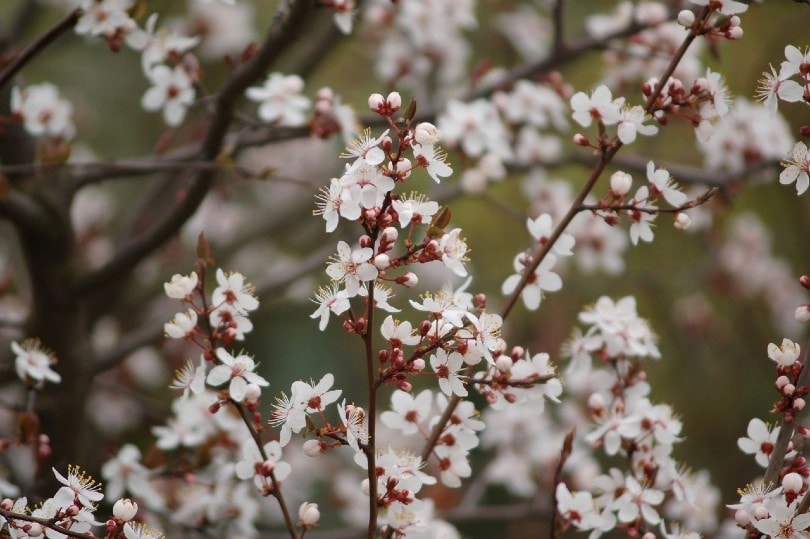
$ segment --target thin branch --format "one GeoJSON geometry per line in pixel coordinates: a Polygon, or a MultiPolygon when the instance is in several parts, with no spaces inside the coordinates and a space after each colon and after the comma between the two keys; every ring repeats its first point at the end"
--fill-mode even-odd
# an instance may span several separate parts
{"type": "MultiPolygon", "coordinates": [[[[787,424],[783,423],[781,427],[764,476],[764,484],[774,483],[778,480],[788,448],[788,445],[794,434],[794,425],[789,423],[787,424]]],[[[802,369],[795,384],[798,389],[805,386],[810,386],[810,342],[805,348],[804,360],[802,362],[802,369]]]]}
{"type": "Polygon", "coordinates": [[[0,73],[0,88],[1,90],[25,65],[43,51],[60,36],[72,28],[77,22],[82,14],[82,10],[78,8],[72,11],[16,56],[12,62],[0,73]]]}
{"type": "Polygon", "coordinates": [[[82,539],[99,539],[91,533],[83,533],[75,532],[54,523],[53,519],[47,519],[5,510],[0,507],[0,516],[4,517],[7,520],[20,520],[39,524],[45,527],[67,536],[82,539]]]}
{"type": "Polygon", "coordinates": [[[564,38],[564,0],[556,0],[553,7],[552,16],[553,33],[552,44],[552,55],[559,55],[565,47],[564,38]]]}
{"type": "MultiPolygon", "coordinates": [[[[299,30],[311,9],[311,4],[303,0],[294,0],[290,2],[283,1],[278,9],[272,26],[261,48],[249,62],[236,70],[216,97],[216,106],[201,148],[201,160],[213,162],[218,158],[233,118],[233,111],[237,102],[248,87],[264,76],[266,71],[277,59],[288,44],[301,37],[299,30]]],[[[98,288],[121,278],[131,272],[132,268],[175,234],[195,212],[206,196],[216,175],[216,171],[202,171],[196,177],[180,202],[147,233],[134,239],[120,251],[104,266],[80,278],[75,286],[75,292],[81,293],[98,288]]]]}

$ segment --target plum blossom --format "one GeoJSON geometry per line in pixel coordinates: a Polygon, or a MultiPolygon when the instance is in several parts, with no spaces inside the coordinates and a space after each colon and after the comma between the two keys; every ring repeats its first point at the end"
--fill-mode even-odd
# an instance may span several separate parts
{"type": "Polygon", "coordinates": [[[409,195],[401,197],[397,200],[392,201],[392,206],[398,215],[400,226],[403,228],[412,223],[427,223],[439,211],[439,205],[436,201],[431,201],[424,195],[417,193],[412,193],[409,195]]]}
{"type": "Polygon", "coordinates": [[[764,468],[768,466],[770,456],[774,449],[776,441],[780,428],[776,427],[772,429],[764,422],[758,418],[754,418],[749,421],[747,429],[747,437],[742,437],[738,439],[737,443],[740,450],[747,454],[753,454],[757,463],[764,468]]]}
{"type": "Polygon", "coordinates": [[[417,165],[425,168],[429,175],[436,183],[440,183],[442,178],[450,176],[454,170],[445,162],[447,157],[446,153],[435,145],[425,145],[415,144],[413,147],[413,153],[416,159],[417,165]]]}
{"type": "Polygon", "coordinates": [[[774,539],[804,539],[808,537],[807,529],[810,528],[810,513],[797,514],[797,501],[789,506],[783,498],[774,498],[769,500],[766,505],[768,512],[768,517],[753,522],[754,527],[759,531],[774,539]]]}
{"type": "Polygon", "coordinates": [[[386,156],[384,151],[379,146],[388,134],[389,130],[385,130],[379,137],[375,138],[371,137],[371,129],[367,128],[361,133],[357,139],[351,141],[345,151],[339,155],[342,158],[351,158],[357,160],[362,159],[366,163],[374,166],[379,165],[384,161],[386,156]]]}
{"type": "Polygon", "coordinates": [[[782,67],[779,73],[771,66],[771,73],[763,72],[763,78],[759,80],[756,95],[757,100],[762,102],[763,106],[774,116],[778,109],[778,100],[782,100],[788,102],[798,102],[804,99],[804,89],[802,85],[790,79],[793,74],[789,68],[782,67]]]}
{"type": "Polygon", "coordinates": [[[25,130],[33,136],[46,136],[66,140],[71,139],[75,134],[75,127],[72,120],[73,106],[69,101],[61,97],[56,86],[48,82],[35,85],[30,85],[22,89],[16,86],[12,89],[11,102],[11,111],[22,118],[25,130]]]}
{"type": "Polygon", "coordinates": [[[430,357],[430,362],[431,366],[438,377],[439,384],[442,392],[449,396],[454,394],[463,397],[468,394],[461,377],[458,373],[462,370],[464,362],[463,357],[456,351],[448,353],[444,349],[440,349],[430,357]]]}
{"type": "Polygon", "coordinates": [[[167,337],[175,339],[184,339],[191,338],[196,330],[197,322],[197,314],[193,309],[189,309],[185,312],[177,313],[173,319],[169,322],[164,324],[164,333],[167,337]]]}
{"type": "Polygon", "coordinates": [[[768,357],[782,367],[790,367],[798,361],[801,349],[798,344],[786,338],[782,342],[781,346],[771,343],[767,346],[768,357]]]}
{"type": "Polygon", "coordinates": [[[657,125],[645,125],[644,122],[650,118],[641,106],[637,106],[630,107],[626,106],[621,108],[619,119],[617,125],[617,134],[620,141],[624,144],[629,144],[635,141],[637,134],[641,134],[647,136],[655,135],[658,131],[657,125]]]}
{"type": "Polygon", "coordinates": [[[781,184],[787,185],[795,182],[798,196],[802,194],[810,187],[810,154],[806,145],[802,142],[797,142],[793,149],[790,153],[791,159],[785,161],[781,165],[786,168],[780,173],[779,180],[781,184]]]}
{"type": "Polygon", "coordinates": [[[280,73],[271,73],[262,87],[252,87],[247,89],[246,96],[250,99],[260,103],[258,115],[261,120],[270,123],[276,123],[283,126],[297,126],[304,125],[306,121],[306,113],[310,106],[310,101],[307,97],[300,95],[304,87],[304,83],[300,76],[294,74],[286,76],[280,73]]]}
{"type": "Polygon", "coordinates": [[[248,479],[253,478],[257,487],[261,490],[269,479],[260,472],[269,462],[272,466],[272,471],[277,481],[282,481],[287,478],[292,470],[290,464],[282,461],[282,448],[278,441],[271,441],[264,444],[263,450],[267,458],[262,455],[253,438],[249,437],[243,441],[241,451],[241,459],[237,461],[234,469],[238,479],[248,479]]]}
{"type": "Polygon", "coordinates": [[[344,282],[347,297],[353,297],[358,294],[361,282],[374,281],[378,275],[378,270],[370,261],[373,254],[373,249],[369,247],[353,250],[346,242],[341,240],[337,246],[337,255],[332,257],[332,262],[327,266],[326,273],[336,282],[344,282]]]}
{"type": "Polygon", "coordinates": [[[594,119],[606,125],[612,125],[617,123],[620,118],[620,110],[624,102],[623,98],[613,99],[610,89],[607,86],[601,85],[592,92],[590,97],[583,92],[579,92],[572,96],[570,103],[573,110],[573,119],[583,127],[589,127],[594,119]]]}
{"type": "Polygon", "coordinates": [[[218,287],[212,292],[212,302],[215,307],[225,304],[228,304],[239,312],[244,313],[257,309],[259,304],[256,298],[253,286],[246,282],[243,275],[237,272],[226,274],[221,268],[217,268],[216,277],[218,287]]]}
{"type": "Polygon", "coordinates": [[[61,382],[61,376],[50,368],[57,362],[53,352],[44,347],[38,339],[27,339],[20,344],[15,341],[11,342],[11,349],[15,356],[15,369],[18,376],[21,380],[26,381],[32,380],[38,383],[42,383],[48,381],[55,383],[61,382]]]}
{"type": "Polygon", "coordinates": [[[71,505],[76,501],[85,507],[89,508],[94,507],[95,503],[103,499],[104,495],[101,491],[101,485],[87,475],[80,468],[72,465],[68,467],[68,476],[64,477],[54,467],[52,470],[58,482],[63,485],[54,497],[54,502],[58,505],[64,507],[71,505]]]}
{"type": "Polygon", "coordinates": [[[153,67],[147,72],[147,77],[152,85],[141,98],[141,106],[148,111],[163,110],[163,118],[167,125],[175,127],[182,123],[188,109],[194,100],[195,92],[192,79],[182,64],[172,68],[161,64],[153,67]]]}
{"type": "Polygon", "coordinates": [[[688,199],[687,195],[679,190],[667,170],[662,168],[656,169],[653,161],[648,161],[646,170],[648,180],[651,185],[651,191],[661,195],[672,207],[679,207],[686,203],[688,199]]]}
{"type": "Polygon", "coordinates": [[[665,496],[664,492],[649,487],[641,484],[633,477],[627,477],[625,485],[625,492],[615,500],[614,504],[618,511],[618,519],[622,522],[631,522],[642,516],[647,523],[654,525],[659,523],[661,519],[654,507],[658,505],[663,501],[665,496]]]}
{"type": "Polygon", "coordinates": [[[311,300],[319,305],[318,309],[309,316],[312,318],[320,318],[319,324],[319,328],[322,332],[328,324],[330,313],[339,315],[346,311],[350,308],[349,296],[345,290],[339,290],[339,285],[334,282],[331,286],[325,287],[320,287],[316,293],[316,298],[311,300]]]}
{"type": "Polygon", "coordinates": [[[229,382],[228,390],[230,394],[230,398],[237,402],[241,402],[245,396],[248,383],[263,386],[268,386],[269,382],[253,371],[256,365],[251,357],[242,353],[235,357],[222,348],[218,348],[215,355],[222,363],[211,369],[206,378],[207,383],[215,387],[229,382]]]}
{"type": "Polygon", "coordinates": [[[169,283],[164,283],[164,291],[169,298],[182,300],[190,298],[197,286],[198,282],[198,276],[196,272],[193,272],[187,276],[178,274],[174,274],[169,283]]]}
{"type": "Polygon", "coordinates": [[[405,435],[413,434],[419,431],[421,421],[425,420],[430,412],[433,399],[433,394],[430,389],[425,389],[415,397],[410,393],[400,390],[396,390],[391,397],[391,406],[392,410],[383,412],[380,417],[381,421],[390,428],[401,431],[405,435]]]}
{"type": "Polygon", "coordinates": [[[441,254],[441,259],[445,266],[457,275],[463,277],[467,276],[468,273],[463,264],[468,260],[466,256],[467,250],[467,245],[465,239],[459,237],[462,231],[460,228],[455,228],[442,236],[439,240],[439,244],[438,249],[441,254]]]}
{"type": "MultiPolygon", "coordinates": [[[[556,262],[556,256],[548,253],[529,279],[521,294],[524,305],[530,310],[536,310],[540,305],[544,291],[554,292],[562,289],[562,281],[559,275],[551,270],[556,262]]],[[[516,289],[530,261],[529,257],[524,253],[518,253],[513,262],[514,269],[517,273],[507,278],[502,285],[502,293],[506,295],[512,294],[516,289]]]]}
{"type": "Polygon", "coordinates": [[[74,28],[75,32],[80,35],[102,35],[112,42],[119,36],[128,34],[137,28],[135,21],[129,16],[129,11],[134,5],[134,0],[82,0],[81,6],[82,14],[74,28]]]}
{"type": "Polygon", "coordinates": [[[468,103],[452,100],[447,103],[445,113],[438,119],[438,126],[447,144],[461,148],[469,157],[479,157],[487,153],[495,153],[505,160],[511,159],[512,152],[509,146],[507,133],[495,107],[491,102],[483,99],[477,99],[468,103]]]}

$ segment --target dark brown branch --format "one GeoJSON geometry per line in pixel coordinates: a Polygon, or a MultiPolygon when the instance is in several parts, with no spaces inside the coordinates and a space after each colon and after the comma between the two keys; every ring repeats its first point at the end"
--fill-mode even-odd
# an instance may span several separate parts
{"type": "Polygon", "coordinates": [[[45,527],[67,536],[82,539],[97,539],[97,537],[91,533],[83,533],[75,532],[57,525],[50,519],[41,518],[19,513],[4,510],[0,507],[0,515],[7,519],[20,520],[39,524],[45,527]]]}
{"type": "MultiPolygon", "coordinates": [[[[274,63],[289,44],[300,37],[300,29],[311,7],[309,2],[302,0],[294,0],[290,2],[282,2],[278,9],[272,26],[261,48],[251,60],[236,70],[216,97],[216,105],[201,150],[201,160],[213,162],[218,158],[233,118],[233,110],[246,89],[264,76],[266,71],[274,63]]],[[[75,291],[81,293],[98,288],[121,278],[132,271],[133,267],[173,236],[195,212],[206,196],[216,175],[215,171],[199,172],[181,201],[148,232],[132,240],[106,265],[86,275],[76,283],[75,291]]]]}
{"type": "Polygon", "coordinates": [[[0,90],[29,62],[36,56],[43,51],[60,36],[72,28],[77,22],[82,14],[82,10],[77,8],[72,11],[16,56],[12,62],[0,73],[0,90]]]}

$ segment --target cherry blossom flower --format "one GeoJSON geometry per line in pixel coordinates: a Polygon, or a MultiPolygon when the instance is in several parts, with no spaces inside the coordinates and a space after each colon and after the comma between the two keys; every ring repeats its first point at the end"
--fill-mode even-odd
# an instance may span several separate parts
{"type": "Polygon", "coordinates": [[[141,523],[128,522],[124,524],[123,529],[125,539],[165,539],[165,536],[160,532],[141,523]]]}
{"type": "Polygon", "coordinates": [[[776,539],[805,539],[809,536],[806,531],[810,526],[810,513],[797,514],[797,501],[789,506],[783,498],[774,498],[769,500],[766,506],[769,514],[768,518],[764,518],[753,522],[755,528],[769,537],[776,539]]]}
{"type": "Polygon", "coordinates": [[[790,73],[790,68],[783,67],[777,75],[775,69],[771,65],[771,73],[763,72],[763,78],[759,80],[756,95],[757,100],[762,102],[763,106],[773,115],[777,113],[779,99],[788,102],[797,102],[803,100],[804,94],[804,87],[793,80],[789,80],[794,73],[790,73]]]}
{"type": "MultiPolygon", "coordinates": [[[[654,239],[654,234],[652,228],[652,222],[657,217],[657,213],[652,213],[635,210],[628,210],[632,223],[629,230],[630,238],[633,245],[637,245],[639,240],[650,242],[654,239]]],[[[648,201],[650,195],[648,186],[642,186],[637,191],[633,199],[633,203],[641,207],[648,208],[654,208],[654,205],[648,201]]]]}
{"type": "Polygon", "coordinates": [[[235,332],[234,339],[240,341],[244,340],[246,333],[253,331],[253,324],[244,312],[236,309],[227,303],[223,303],[219,307],[212,311],[209,320],[212,326],[216,328],[233,330],[235,332]]]}
{"type": "Polygon", "coordinates": [[[672,207],[679,207],[686,203],[688,199],[687,195],[679,190],[667,170],[662,168],[656,169],[653,161],[648,161],[646,170],[649,183],[654,187],[650,189],[661,195],[672,207]]]}
{"type": "Polygon", "coordinates": [[[641,516],[648,523],[654,525],[659,523],[661,519],[658,513],[654,508],[663,501],[665,496],[664,492],[642,485],[633,477],[627,477],[625,488],[625,492],[615,500],[614,505],[618,510],[618,519],[622,522],[632,522],[641,516]]]}
{"type": "Polygon", "coordinates": [[[153,13],[147,20],[144,31],[137,28],[127,36],[127,44],[134,49],[141,51],[141,63],[144,74],[148,74],[155,65],[163,63],[168,60],[181,58],[185,53],[199,44],[200,36],[191,37],[180,34],[176,29],[163,27],[156,31],[158,15],[153,13]]]}
{"type": "Polygon", "coordinates": [[[269,382],[253,371],[256,365],[251,357],[242,353],[235,357],[222,348],[218,348],[215,355],[222,363],[211,369],[205,381],[212,386],[216,387],[228,382],[230,398],[237,402],[241,402],[245,396],[246,387],[249,383],[261,386],[268,386],[269,382]]]}
{"type": "Polygon", "coordinates": [[[304,87],[304,83],[300,76],[294,74],[286,76],[280,73],[271,73],[262,87],[252,87],[247,89],[246,96],[250,99],[260,103],[258,112],[259,118],[268,123],[276,123],[283,126],[299,126],[306,124],[306,113],[310,106],[310,101],[307,97],[300,95],[304,87]]]}
{"type": "Polygon", "coordinates": [[[381,325],[380,331],[382,336],[394,347],[412,346],[416,345],[421,341],[421,337],[413,333],[413,329],[411,323],[407,321],[400,322],[389,315],[385,319],[381,325]]]}
{"type": "Polygon", "coordinates": [[[335,12],[333,19],[336,25],[341,32],[346,35],[350,34],[352,30],[356,4],[354,0],[328,0],[324,5],[334,10],[335,12]]]}
{"type": "Polygon", "coordinates": [[[440,149],[435,145],[425,145],[413,144],[413,151],[418,166],[424,167],[430,176],[436,183],[440,183],[442,178],[450,176],[453,172],[452,168],[445,162],[447,156],[445,152],[440,149]]]}
{"type": "MultiPolygon", "coordinates": [[[[554,229],[551,215],[545,213],[532,220],[531,218],[527,219],[527,226],[528,230],[534,239],[543,246],[549,241],[554,229]]],[[[563,232],[552,247],[552,251],[556,254],[562,256],[570,256],[573,254],[572,249],[576,243],[575,238],[571,235],[563,232]]]]}
{"type": "Polygon", "coordinates": [[[204,391],[205,387],[206,365],[204,357],[201,355],[199,365],[195,366],[191,360],[188,360],[181,368],[177,369],[174,379],[169,387],[173,389],[183,390],[183,395],[179,398],[184,399],[188,398],[189,393],[199,394],[204,391]]]}
{"type": "Polygon", "coordinates": [[[347,405],[345,400],[338,404],[339,417],[346,429],[346,440],[348,444],[355,452],[357,456],[362,456],[361,462],[366,462],[365,457],[360,448],[359,444],[367,444],[369,439],[368,431],[365,422],[365,412],[362,408],[352,405],[347,405]]]}
{"type": "Polygon", "coordinates": [[[791,153],[791,159],[781,163],[785,168],[780,174],[779,179],[780,183],[786,185],[795,182],[798,196],[802,194],[810,187],[810,176],[808,172],[810,169],[810,155],[806,145],[802,142],[797,142],[791,153]]]}
{"type": "Polygon", "coordinates": [[[150,472],[141,462],[142,455],[139,449],[131,444],[124,444],[114,457],[106,461],[101,468],[101,474],[105,481],[104,485],[107,497],[111,499],[120,498],[126,491],[142,500],[146,501],[149,507],[160,507],[164,504],[162,497],[149,483],[150,472]]]}
{"type": "Polygon", "coordinates": [[[343,189],[338,178],[332,178],[328,187],[321,187],[316,195],[316,208],[313,212],[313,215],[322,215],[326,223],[326,232],[331,233],[336,229],[341,216],[349,220],[355,220],[360,217],[361,212],[359,204],[342,204],[343,200],[342,194],[343,189]]]}
{"type": "Polygon", "coordinates": [[[460,147],[469,157],[478,157],[490,152],[499,155],[502,159],[509,160],[513,155],[508,143],[508,135],[495,107],[491,102],[483,99],[477,99],[468,103],[455,100],[451,100],[447,103],[445,113],[441,115],[438,121],[438,127],[448,145],[460,147]]]}
{"type": "MultiPolygon", "coordinates": [[[[547,254],[528,281],[521,295],[523,302],[527,309],[532,310],[539,308],[543,295],[543,291],[553,292],[562,289],[562,281],[559,275],[551,271],[557,259],[553,254],[547,254]]],[[[508,295],[514,292],[526,269],[529,257],[523,252],[515,256],[513,263],[514,268],[518,273],[507,278],[502,285],[502,294],[508,295]]]]}
{"type": "Polygon", "coordinates": [[[68,476],[64,477],[54,467],[52,470],[57,480],[63,485],[54,497],[55,504],[66,507],[77,501],[85,507],[90,508],[94,507],[95,502],[98,502],[104,498],[104,494],[100,490],[102,486],[76,466],[71,466],[68,466],[68,476]]]}
{"type": "Polygon", "coordinates": [[[635,106],[631,107],[625,106],[620,109],[620,113],[617,125],[617,134],[620,141],[624,144],[629,144],[635,141],[637,134],[641,134],[647,136],[655,135],[658,131],[657,125],[645,125],[644,122],[650,118],[641,106],[635,106]]]}
{"type": "Polygon", "coordinates": [[[767,346],[768,357],[782,367],[790,367],[796,363],[799,359],[801,350],[800,346],[789,339],[785,338],[782,342],[781,346],[771,343],[767,346]]]}
{"type": "Polygon", "coordinates": [[[384,424],[390,428],[401,431],[405,435],[413,434],[419,431],[421,421],[425,420],[430,412],[433,399],[433,394],[430,389],[425,389],[415,397],[411,394],[400,390],[395,390],[391,397],[391,411],[385,411],[381,414],[380,419],[384,424]]]}
{"type": "MultiPolygon", "coordinates": [[[[383,174],[378,166],[370,165],[364,160],[357,160],[351,165],[347,167],[347,171],[340,179],[340,184],[343,191],[342,195],[341,215],[348,218],[343,212],[343,205],[355,204],[367,209],[382,206],[386,194],[394,189],[395,184],[393,179],[383,174]]],[[[356,210],[347,208],[353,215],[356,210]]]]}
{"type": "Polygon", "coordinates": [[[163,118],[167,125],[174,127],[180,125],[185,117],[187,110],[194,100],[195,92],[192,80],[185,68],[179,65],[172,68],[162,64],[152,67],[146,75],[152,85],[141,98],[141,106],[148,111],[163,110],[163,118]]]}
{"type": "Polygon", "coordinates": [[[33,136],[48,136],[67,141],[75,135],[75,127],[72,120],[73,106],[69,101],[61,97],[56,86],[50,83],[43,83],[36,85],[31,85],[21,89],[15,86],[12,90],[10,107],[12,112],[20,116],[27,132],[33,136]]]}
{"type": "Polygon", "coordinates": [[[291,397],[287,397],[284,393],[276,399],[271,416],[270,423],[272,426],[281,428],[279,444],[283,447],[289,443],[292,433],[298,433],[306,427],[306,403],[300,399],[295,392],[296,387],[294,383],[291,393],[291,397]]]}
{"type": "Polygon", "coordinates": [[[438,377],[439,385],[442,391],[449,396],[454,394],[463,397],[468,394],[461,377],[458,372],[462,370],[464,361],[462,356],[456,351],[448,353],[444,349],[440,349],[430,357],[430,362],[431,366],[438,377]]]}
{"type": "Polygon", "coordinates": [[[326,273],[336,282],[344,282],[346,297],[352,297],[358,294],[361,282],[372,281],[378,277],[378,270],[373,264],[369,262],[373,254],[373,249],[368,247],[354,250],[344,241],[340,240],[337,246],[337,255],[332,257],[332,262],[327,266],[326,273]]]}
{"type": "Polygon", "coordinates": [[[15,369],[18,376],[21,380],[26,381],[32,380],[38,383],[49,381],[55,383],[61,382],[61,376],[50,368],[57,362],[53,352],[44,347],[40,341],[36,339],[26,339],[21,345],[12,340],[11,349],[15,356],[15,369]]]}
{"type": "Polygon", "coordinates": [[[757,463],[764,468],[768,466],[771,454],[774,449],[776,441],[780,428],[776,427],[772,429],[761,420],[757,418],[753,418],[749,422],[747,429],[747,433],[748,437],[742,437],[738,439],[737,443],[740,450],[747,454],[753,454],[757,463]]]}
{"type": "Polygon", "coordinates": [[[342,390],[330,390],[334,382],[334,375],[327,373],[322,378],[316,385],[314,382],[308,383],[301,381],[294,382],[292,386],[292,397],[301,404],[307,413],[323,412],[326,408],[340,397],[342,390]]]}
{"type": "Polygon", "coordinates": [[[328,287],[320,287],[316,293],[316,297],[313,301],[319,304],[318,309],[309,316],[312,318],[320,318],[319,328],[322,332],[328,324],[330,313],[339,315],[346,311],[350,308],[349,296],[345,290],[338,290],[339,285],[336,283],[328,287]]]}
{"type": "Polygon", "coordinates": [[[424,195],[416,193],[411,194],[392,201],[392,207],[397,213],[400,225],[403,229],[411,223],[427,223],[439,211],[439,205],[436,201],[431,201],[424,195]]]}
{"type": "Polygon", "coordinates": [[[212,293],[212,302],[215,307],[225,304],[229,305],[238,311],[244,313],[258,309],[259,303],[255,296],[254,288],[249,283],[245,282],[245,278],[241,273],[233,272],[226,275],[222,269],[218,268],[216,274],[218,286],[212,293]]]}
{"type": "Polygon", "coordinates": [[[263,447],[267,460],[263,457],[253,438],[249,437],[243,441],[241,449],[241,459],[236,462],[234,470],[238,478],[243,479],[253,478],[255,485],[262,491],[265,484],[270,480],[259,471],[269,463],[272,463],[272,471],[277,481],[282,481],[287,478],[292,470],[291,464],[282,461],[282,449],[280,443],[274,440],[266,443],[263,447]]]}
{"type": "Polygon", "coordinates": [[[129,17],[129,10],[134,6],[134,0],[82,0],[81,6],[82,14],[74,28],[75,32],[80,35],[102,35],[111,40],[120,35],[124,35],[134,30],[137,26],[134,20],[129,17]]]}
{"type": "Polygon", "coordinates": [[[460,228],[456,228],[445,234],[439,239],[439,245],[438,250],[442,253],[441,259],[445,266],[459,276],[466,277],[468,273],[463,264],[469,259],[466,257],[467,249],[467,245],[465,239],[459,237],[462,231],[460,228]]]}
{"type": "Polygon", "coordinates": [[[367,128],[361,133],[357,139],[351,141],[345,151],[339,155],[342,158],[351,158],[357,160],[362,159],[366,163],[374,166],[379,165],[384,161],[386,156],[384,151],[379,146],[388,134],[389,130],[385,130],[378,138],[372,138],[371,133],[371,129],[367,128]]]}
{"type": "Polygon", "coordinates": [[[571,523],[577,528],[581,530],[590,530],[601,526],[601,520],[593,499],[591,493],[587,491],[583,491],[572,493],[564,483],[561,482],[557,484],[555,492],[555,498],[557,502],[557,510],[562,518],[571,523]]]}
{"type": "Polygon", "coordinates": [[[193,337],[197,324],[197,314],[193,309],[189,309],[185,312],[177,313],[171,321],[164,324],[164,333],[167,337],[175,339],[185,339],[193,337]]]}
{"type": "Polygon", "coordinates": [[[409,299],[410,304],[417,310],[430,313],[435,317],[455,327],[463,327],[465,318],[474,324],[478,323],[477,318],[471,311],[473,307],[472,302],[472,295],[466,291],[473,278],[469,278],[462,286],[454,291],[451,284],[447,283],[435,294],[427,293],[423,294],[421,303],[409,299]]]}
{"type": "Polygon", "coordinates": [[[579,92],[572,96],[570,103],[573,110],[573,119],[583,127],[589,127],[594,119],[606,125],[612,125],[617,123],[620,118],[620,108],[624,103],[623,98],[613,99],[610,89],[606,86],[600,85],[593,92],[589,98],[584,92],[579,92]]]}
{"type": "Polygon", "coordinates": [[[164,283],[164,291],[169,298],[176,299],[186,300],[190,298],[197,287],[198,281],[198,276],[196,272],[186,275],[174,274],[169,283],[164,283]]]}

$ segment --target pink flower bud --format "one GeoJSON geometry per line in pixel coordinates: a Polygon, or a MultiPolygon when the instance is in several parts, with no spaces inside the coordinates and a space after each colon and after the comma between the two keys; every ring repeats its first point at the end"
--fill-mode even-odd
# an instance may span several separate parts
{"type": "Polygon", "coordinates": [[[740,526],[745,527],[751,522],[748,512],[742,509],[740,509],[735,512],[734,519],[740,526]]]}
{"type": "Polygon", "coordinates": [[[328,114],[332,109],[332,104],[328,101],[320,100],[316,102],[314,108],[316,113],[323,115],[328,114]]]}
{"type": "Polygon", "coordinates": [[[322,450],[321,443],[317,440],[311,439],[304,442],[303,446],[303,450],[306,455],[310,457],[316,457],[322,455],[322,450]]]}
{"type": "Polygon", "coordinates": [[[394,227],[389,226],[382,231],[381,239],[387,243],[395,242],[398,237],[398,230],[394,227]]]}
{"type": "Polygon", "coordinates": [[[364,495],[369,496],[369,491],[370,493],[369,486],[369,482],[367,478],[361,482],[361,491],[364,495]]]}
{"type": "Polygon", "coordinates": [[[374,259],[374,264],[377,269],[381,271],[387,269],[390,265],[390,257],[386,254],[378,254],[374,259]]]}
{"type": "Polygon", "coordinates": [[[318,525],[320,516],[318,504],[309,502],[303,502],[299,508],[299,513],[300,524],[305,527],[310,527],[318,525]]]}
{"type": "Polygon", "coordinates": [[[372,247],[373,243],[369,235],[362,235],[359,239],[359,244],[361,248],[367,248],[372,247]]]}
{"type": "Polygon", "coordinates": [[[601,413],[605,409],[606,403],[604,398],[601,394],[597,393],[592,393],[588,399],[587,404],[592,413],[597,414],[601,413]]]}
{"type": "Polygon", "coordinates": [[[438,143],[440,139],[440,133],[437,127],[431,123],[427,122],[422,122],[415,127],[414,134],[414,138],[417,143],[424,146],[431,145],[438,143]]]}
{"type": "Polygon", "coordinates": [[[517,361],[524,356],[525,352],[525,349],[521,346],[514,346],[510,354],[513,361],[517,361]]]}
{"type": "Polygon", "coordinates": [[[4,498],[0,504],[0,509],[2,509],[6,511],[12,511],[14,503],[14,500],[13,500],[9,498],[4,498]]]}
{"type": "Polygon", "coordinates": [[[263,476],[268,477],[270,476],[277,464],[272,460],[268,459],[261,463],[261,472],[263,476]]]}
{"type": "Polygon", "coordinates": [[[512,369],[513,364],[512,359],[506,356],[501,356],[495,361],[495,365],[499,372],[507,372],[512,369]]]}
{"type": "Polygon", "coordinates": [[[641,539],[656,539],[655,535],[652,532],[648,532],[644,534],[641,539]]]}
{"type": "Polygon", "coordinates": [[[401,95],[397,91],[393,91],[388,94],[386,99],[387,105],[391,108],[392,112],[396,112],[401,106],[402,102],[401,95]]]}
{"type": "Polygon", "coordinates": [[[793,395],[795,391],[795,387],[793,384],[789,383],[782,388],[782,392],[785,396],[789,396],[793,395]]]}
{"type": "Polygon", "coordinates": [[[806,401],[802,398],[795,398],[793,402],[793,410],[797,412],[802,410],[805,406],[806,405],[806,401]]]}
{"type": "Polygon", "coordinates": [[[574,143],[581,146],[590,146],[590,143],[588,138],[584,135],[580,133],[578,133],[574,135],[573,140],[574,143]]]}
{"type": "Polygon", "coordinates": [[[790,382],[787,376],[783,375],[781,375],[776,379],[775,384],[776,389],[780,391],[787,385],[790,383],[790,382]]]}
{"type": "Polygon", "coordinates": [[[42,525],[38,523],[32,523],[28,529],[27,528],[27,533],[29,537],[39,537],[43,535],[44,529],[42,525]]]}
{"type": "Polygon", "coordinates": [[[796,308],[795,314],[795,318],[798,322],[803,323],[810,321],[810,304],[803,304],[796,308]]]}
{"type": "Polygon", "coordinates": [[[726,33],[726,38],[733,40],[738,40],[742,38],[743,34],[743,29],[739,26],[734,26],[729,29],[726,33]]]}
{"type": "Polygon", "coordinates": [[[425,368],[426,364],[423,358],[418,358],[411,362],[411,367],[414,372],[422,372],[425,368]]]}
{"type": "Polygon", "coordinates": [[[385,98],[381,94],[377,93],[372,93],[368,99],[368,104],[370,109],[374,112],[380,112],[385,103],[385,98]]]}
{"type": "Polygon", "coordinates": [[[401,380],[396,384],[397,388],[403,391],[407,392],[411,392],[413,388],[412,384],[406,380],[401,380]]]}
{"type": "Polygon", "coordinates": [[[418,282],[418,278],[415,274],[411,272],[407,272],[407,273],[403,275],[396,279],[396,282],[405,286],[409,288],[415,286],[418,282]]]}
{"type": "Polygon", "coordinates": [[[684,230],[688,228],[691,224],[691,219],[686,213],[682,212],[678,212],[675,216],[674,225],[676,229],[684,230]]]}
{"type": "Polygon", "coordinates": [[[691,28],[694,23],[695,19],[695,14],[690,10],[683,10],[678,13],[677,20],[678,24],[686,28],[691,28]]]}
{"type": "Polygon", "coordinates": [[[120,521],[127,522],[133,519],[137,513],[138,509],[138,505],[130,499],[120,499],[115,502],[113,509],[113,516],[120,521]]]}
{"type": "Polygon", "coordinates": [[[261,388],[256,384],[251,383],[246,385],[245,390],[245,396],[244,398],[245,402],[254,402],[258,400],[261,396],[261,388]]]}
{"type": "MultiPolygon", "coordinates": [[[[806,275],[802,275],[799,279],[800,284],[806,289],[810,289],[810,276],[806,275]]],[[[807,135],[810,136],[810,133],[807,135]]]]}
{"type": "Polygon", "coordinates": [[[786,492],[795,493],[799,493],[803,486],[803,481],[802,476],[795,472],[792,472],[785,475],[782,481],[782,486],[786,492]]]}
{"type": "Polygon", "coordinates": [[[624,171],[617,171],[610,177],[610,190],[615,196],[620,197],[627,195],[632,187],[632,177],[624,171]]]}
{"type": "Polygon", "coordinates": [[[761,520],[768,517],[769,513],[767,509],[764,505],[760,504],[754,508],[754,516],[757,520],[761,520]]]}

